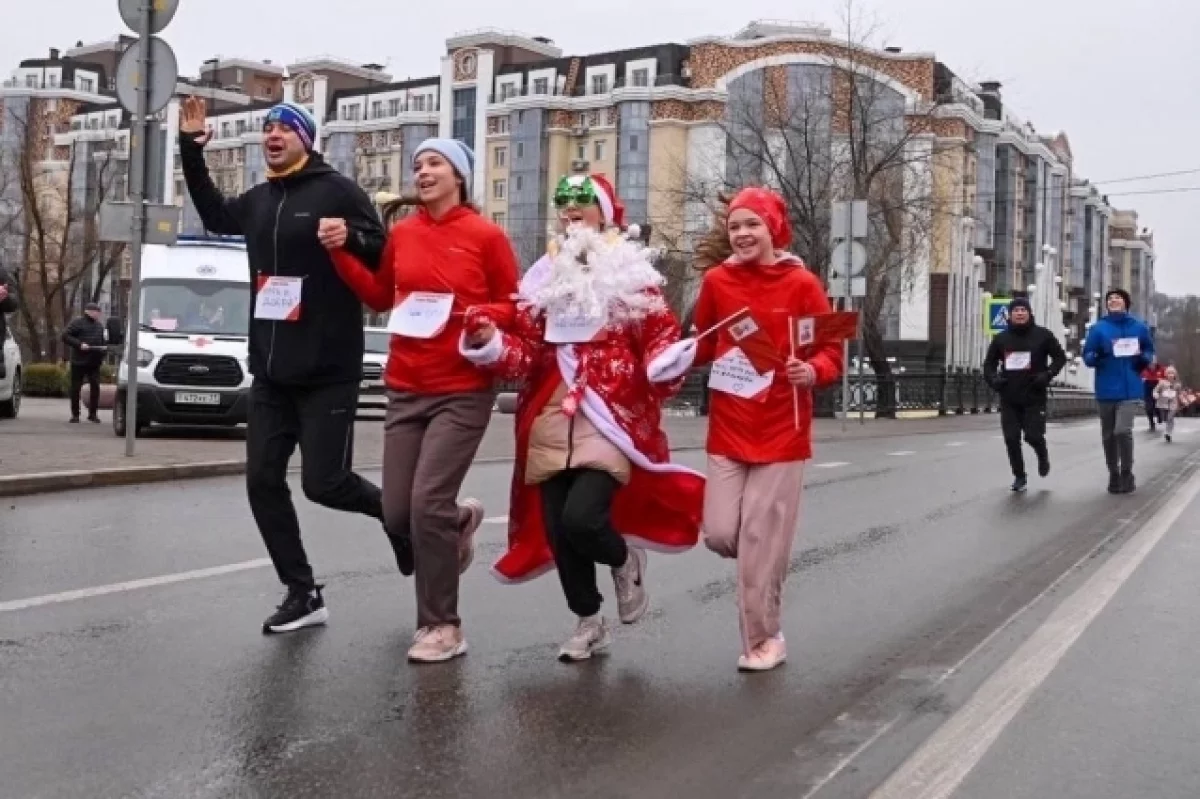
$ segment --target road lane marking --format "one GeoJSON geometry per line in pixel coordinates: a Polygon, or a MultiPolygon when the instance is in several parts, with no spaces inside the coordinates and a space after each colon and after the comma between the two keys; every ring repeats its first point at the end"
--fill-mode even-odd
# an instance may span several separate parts
{"type": "Polygon", "coordinates": [[[500,516],[496,516],[485,518],[484,521],[487,524],[504,524],[509,521],[509,517],[506,515],[502,515],[500,516]]]}
{"type": "Polygon", "coordinates": [[[932,735],[881,787],[871,794],[871,799],[947,799],[954,793],[1086,629],[1115,596],[1200,492],[1200,474],[1195,475],[1126,543],[1109,560],[1051,614],[1032,636],[976,691],[972,698],[932,735]]]}
{"type": "Polygon", "coordinates": [[[814,468],[825,469],[833,469],[851,465],[850,462],[827,462],[823,463],[815,464],[814,468]]]}
{"type": "Polygon", "coordinates": [[[965,442],[959,441],[955,441],[951,442],[948,442],[945,446],[949,448],[960,447],[965,446],[965,442]]]}
{"type": "Polygon", "coordinates": [[[889,456],[897,457],[910,456],[916,453],[913,451],[898,451],[896,452],[889,453],[889,456]]]}
{"type": "Polygon", "coordinates": [[[272,562],[268,559],[257,559],[233,564],[166,575],[40,596],[19,600],[0,602],[0,613],[16,611],[114,594],[219,576],[271,566],[272,562]]]}

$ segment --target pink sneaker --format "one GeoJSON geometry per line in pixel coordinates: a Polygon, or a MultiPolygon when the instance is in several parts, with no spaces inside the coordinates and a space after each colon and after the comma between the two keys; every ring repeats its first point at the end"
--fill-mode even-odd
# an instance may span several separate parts
{"type": "Polygon", "coordinates": [[[474,559],[474,536],[484,521],[485,508],[479,500],[469,497],[460,504],[460,515],[465,514],[465,518],[462,524],[459,553],[460,567],[460,575],[468,570],[474,559]]]}
{"type": "Polygon", "coordinates": [[[762,672],[772,670],[785,662],[787,657],[786,644],[783,635],[779,634],[756,647],[751,654],[740,656],[738,662],[738,670],[748,672],[762,672]]]}
{"type": "Polygon", "coordinates": [[[408,659],[413,662],[422,663],[438,663],[445,662],[466,654],[468,647],[461,629],[452,625],[442,625],[437,627],[423,628],[417,632],[414,642],[408,653],[408,659]]]}

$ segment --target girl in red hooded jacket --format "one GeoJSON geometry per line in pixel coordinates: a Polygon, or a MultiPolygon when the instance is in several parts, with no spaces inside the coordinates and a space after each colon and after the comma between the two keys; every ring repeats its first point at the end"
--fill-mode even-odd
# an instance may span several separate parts
{"type": "Polygon", "coordinates": [[[724,229],[714,231],[725,259],[705,272],[693,316],[699,336],[679,342],[650,365],[651,380],[672,380],[691,367],[711,364],[707,481],[703,525],[705,544],[719,556],[736,559],[742,650],[738,665],[744,672],[774,669],[787,658],[780,622],[781,597],[797,526],[805,462],[811,458],[812,389],[838,380],[842,366],[840,343],[819,343],[798,352],[794,347],[793,321],[831,312],[821,281],[797,258],[784,251],[792,241],[786,206],[778,194],[754,187],[741,192],[730,203],[724,229]]]}

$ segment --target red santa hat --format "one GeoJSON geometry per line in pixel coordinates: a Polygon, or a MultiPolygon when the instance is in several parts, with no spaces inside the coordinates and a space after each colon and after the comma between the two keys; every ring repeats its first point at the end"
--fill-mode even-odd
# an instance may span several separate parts
{"type": "Polygon", "coordinates": [[[603,174],[596,173],[588,175],[575,175],[566,179],[567,183],[574,187],[580,186],[587,180],[591,181],[596,191],[597,200],[603,214],[607,226],[623,227],[625,208],[618,197],[615,190],[610,182],[603,174]]]}
{"type": "Polygon", "coordinates": [[[728,214],[740,209],[747,210],[759,217],[767,227],[771,235],[773,246],[777,249],[783,250],[792,243],[792,233],[785,201],[778,193],[762,188],[753,187],[744,189],[736,195],[729,205],[728,214]]]}

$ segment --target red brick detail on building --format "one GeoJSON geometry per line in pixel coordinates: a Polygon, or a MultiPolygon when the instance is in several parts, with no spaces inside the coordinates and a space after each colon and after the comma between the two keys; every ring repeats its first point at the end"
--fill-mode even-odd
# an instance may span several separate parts
{"type": "Polygon", "coordinates": [[[361,148],[369,148],[374,146],[372,136],[370,133],[357,133],[355,139],[355,146],[361,148]]]}
{"type": "Polygon", "coordinates": [[[724,118],[725,112],[725,107],[723,103],[715,101],[689,102],[673,100],[661,100],[653,102],[651,110],[651,120],[677,120],[687,122],[718,121],[724,118]]]}
{"type": "Polygon", "coordinates": [[[888,58],[851,48],[835,42],[790,41],[769,43],[752,47],[736,47],[715,43],[692,45],[689,60],[693,88],[715,88],[718,80],[740,66],[761,59],[791,54],[807,54],[829,59],[830,63],[839,59],[854,64],[857,68],[874,70],[899,82],[929,101],[933,96],[934,74],[934,58],[888,58]]]}
{"type": "Polygon", "coordinates": [[[548,128],[567,129],[573,127],[574,120],[574,116],[572,112],[564,110],[555,110],[550,112],[548,128]]]}

